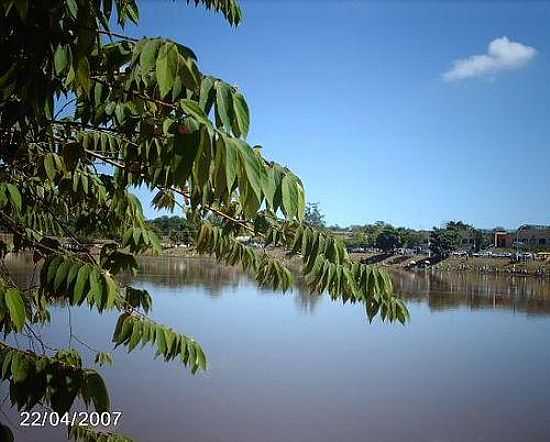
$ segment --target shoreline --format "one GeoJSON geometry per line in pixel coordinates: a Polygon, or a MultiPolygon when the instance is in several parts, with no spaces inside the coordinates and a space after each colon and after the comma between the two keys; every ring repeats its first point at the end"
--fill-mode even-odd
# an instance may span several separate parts
{"type": "MultiPolygon", "coordinates": [[[[550,278],[550,261],[543,261],[533,260],[521,262],[514,262],[505,258],[475,257],[462,257],[452,256],[441,261],[436,264],[422,268],[411,268],[411,262],[421,262],[429,258],[424,255],[409,256],[397,255],[391,255],[385,258],[372,263],[385,268],[415,272],[422,271],[435,271],[455,273],[469,273],[544,278],[550,278]]],[[[179,257],[198,258],[206,256],[197,253],[193,247],[187,248],[176,248],[166,249],[158,256],[167,257],[179,257]]],[[[357,262],[366,262],[378,256],[373,254],[358,254],[350,253],[351,259],[357,262]]],[[[276,251],[272,251],[276,256],[281,255],[276,251]]],[[[140,256],[152,256],[146,254],[140,256]]]]}

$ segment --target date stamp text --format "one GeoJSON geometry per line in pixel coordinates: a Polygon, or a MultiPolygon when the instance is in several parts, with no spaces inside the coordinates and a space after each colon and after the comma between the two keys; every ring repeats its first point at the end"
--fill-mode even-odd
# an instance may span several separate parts
{"type": "Polygon", "coordinates": [[[22,427],[41,427],[50,426],[54,427],[63,426],[72,427],[76,426],[87,427],[113,427],[117,426],[122,415],[121,411],[102,412],[100,413],[95,411],[91,412],[86,411],[68,412],[61,414],[51,411],[34,411],[30,412],[24,411],[20,413],[21,420],[19,424],[22,427]]]}

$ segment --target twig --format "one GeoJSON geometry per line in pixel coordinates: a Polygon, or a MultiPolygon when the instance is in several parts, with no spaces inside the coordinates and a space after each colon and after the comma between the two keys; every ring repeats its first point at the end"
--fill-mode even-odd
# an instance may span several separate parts
{"type": "Polygon", "coordinates": [[[72,103],[76,101],[77,98],[76,97],[72,99],[67,101],[54,116],[54,120],[58,120],[57,119],[62,112],[72,103]]]}
{"type": "Polygon", "coordinates": [[[116,37],[121,39],[130,41],[134,42],[138,42],[140,40],[138,39],[121,34],[115,33],[110,31],[102,30],[98,30],[96,31],[100,34],[107,35],[111,37],[116,37]]]}
{"type": "Polygon", "coordinates": [[[96,349],[85,342],[77,337],[77,336],[73,334],[73,339],[91,351],[95,353],[101,353],[101,351],[97,349],[96,349]]]}
{"type": "Polygon", "coordinates": [[[73,335],[72,320],[70,307],[67,303],[68,321],[69,329],[69,333],[68,348],[71,348],[72,345],[73,335]]]}

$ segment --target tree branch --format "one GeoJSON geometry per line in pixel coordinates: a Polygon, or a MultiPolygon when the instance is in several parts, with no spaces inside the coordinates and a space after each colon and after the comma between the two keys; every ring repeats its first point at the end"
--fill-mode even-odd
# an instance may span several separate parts
{"type": "MultiPolygon", "coordinates": [[[[253,227],[251,226],[245,221],[237,219],[217,209],[210,206],[203,206],[208,210],[213,213],[233,223],[237,224],[243,228],[253,233],[256,233],[253,227]]],[[[90,150],[86,149],[85,148],[85,152],[91,156],[101,161],[119,168],[124,169],[126,168],[126,165],[116,161],[90,150]]],[[[191,198],[191,194],[181,189],[174,187],[164,188],[156,186],[160,190],[169,190],[181,195],[189,199],[191,198]]]]}

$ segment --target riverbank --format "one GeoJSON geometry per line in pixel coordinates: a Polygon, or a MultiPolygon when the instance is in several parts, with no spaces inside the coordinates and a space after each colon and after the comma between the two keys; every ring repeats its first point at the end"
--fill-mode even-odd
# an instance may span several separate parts
{"type": "MultiPolygon", "coordinates": [[[[475,257],[465,256],[452,256],[425,268],[445,272],[464,272],[498,274],[509,274],[525,276],[546,277],[550,277],[550,261],[531,260],[519,262],[513,261],[507,258],[475,257]]],[[[410,269],[419,263],[423,263],[428,259],[427,255],[404,256],[403,255],[356,253],[349,254],[353,260],[358,262],[369,263],[391,268],[400,269],[410,269]]],[[[196,251],[194,247],[178,247],[163,250],[162,256],[173,257],[196,257],[201,256],[196,251]]],[[[274,249],[273,253],[278,256],[281,255],[274,249]]]]}
{"type": "Polygon", "coordinates": [[[431,268],[441,271],[458,272],[495,273],[542,277],[550,277],[550,262],[546,260],[529,260],[516,262],[507,258],[467,257],[450,257],[440,262],[431,268]]]}

